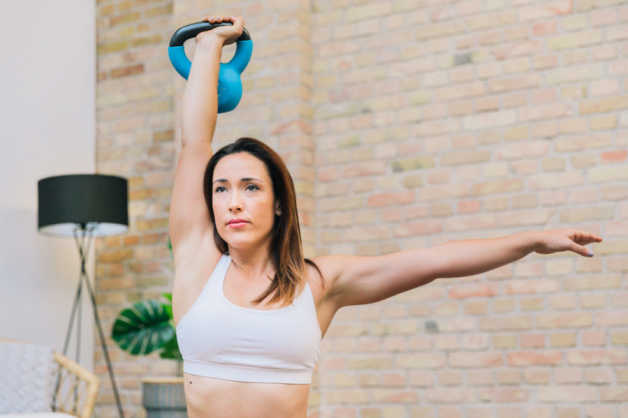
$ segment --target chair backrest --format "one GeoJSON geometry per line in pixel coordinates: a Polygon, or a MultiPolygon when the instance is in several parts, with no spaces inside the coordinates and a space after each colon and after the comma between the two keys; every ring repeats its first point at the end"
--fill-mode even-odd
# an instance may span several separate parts
{"type": "Polygon", "coordinates": [[[41,412],[64,412],[80,418],[90,418],[93,412],[99,386],[99,378],[77,363],[57,352],[50,346],[0,338],[0,413],[41,412]]]}
{"type": "Polygon", "coordinates": [[[58,353],[54,353],[54,358],[59,368],[59,386],[57,387],[55,378],[54,403],[54,411],[69,413],[81,418],[90,418],[93,412],[98,391],[99,385],[99,378],[77,363],[58,353]]]}

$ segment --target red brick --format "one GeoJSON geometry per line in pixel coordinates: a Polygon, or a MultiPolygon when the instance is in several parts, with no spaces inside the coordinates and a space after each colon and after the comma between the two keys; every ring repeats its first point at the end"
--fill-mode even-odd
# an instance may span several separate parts
{"type": "Polygon", "coordinates": [[[506,294],[516,294],[539,293],[547,293],[556,292],[560,287],[558,281],[554,280],[510,280],[505,285],[505,290],[506,294]]]}
{"type": "Polygon", "coordinates": [[[583,374],[583,370],[579,368],[572,367],[570,368],[555,368],[554,373],[554,378],[556,382],[561,384],[574,383],[578,383],[582,381],[583,374]]]}
{"type": "Polygon", "coordinates": [[[628,351],[621,349],[616,349],[614,350],[610,349],[608,350],[586,350],[570,351],[566,353],[566,359],[569,364],[580,365],[614,364],[628,364],[628,351]]]}
{"type": "Polygon", "coordinates": [[[402,205],[414,202],[414,198],[415,194],[412,190],[408,192],[388,193],[376,194],[369,197],[367,202],[368,206],[375,207],[398,205],[402,205]]]}
{"type": "Polygon", "coordinates": [[[491,388],[492,389],[480,389],[476,392],[480,401],[495,403],[501,403],[524,402],[528,400],[529,396],[528,390],[516,388],[499,388],[495,389],[491,388]]]}
{"type": "Polygon", "coordinates": [[[144,73],[144,64],[138,64],[131,66],[123,67],[112,69],[110,72],[110,78],[117,78],[144,73]]]}
{"type": "Polygon", "coordinates": [[[462,403],[471,402],[473,399],[473,395],[470,389],[462,388],[438,388],[436,389],[429,389],[425,391],[425,396],[426,400],[431,402],[438,403],[462,403]]]}
{"type": "Polygon", "coordinates": [[[628,400],[628,386],[616,386],[614,387],[606,387],[600,388],[600,400],[603,402],[619,402],[625,404],[628,400]]]}
{"type": "Polygon", "coordinates": [[[584,346],[603,346],[606,342],[606,332],[602,331],[597,331],[590,330],[586,331],[583,331],[581,337],[582,342],[584,346]]]}
{"type": "Polygon", "coordinates": [[[494,296],[498,294],[498,285],[490,283],[476,283],[478,284],[466,285],[458,285],[453,287],[449,289],[448,296],[454,299],[461,299],[477,297],[490,297],[494,296]]]}
{"type": "Polygon", "coordinates": [[[538,5],[523,7],[519,9],[519,16],[522,21],[528,20],[549,18],[567,14],[572,12],[572,0],[556,0],[544,2],[538,5]]]}
{"type": "Polygon", "coordinates": [[[543,351],[536,352],[534,351],[524,351],[522,352],[511,352],[507,353],[508,363],[510,365],[517,366],[540,365],[556,365],[560,363],[563,355],[559,352],[543,351]]]}
{"type": "Polygon", "coordinates": [[[503,364],[502,354],[498,352],[494,353],[486,352],[488,353],[460,352],[453,352],[449,354],[449,362],[450,366],[455,367],[473,368],[499,366],[503,364]]]}
{"type": "Polygon", "coordinates": [[[611,326],[613,327],[618,326],[624,326],[628,325],[628,311],[622,311],[618,310],[613,312],[601,312],[597,313],[595,319],[597,324],[604,327],[611,326]]]}
{"type": "Polygon", "coordinates": [[[553,21],[547,22],[541,22],[537,23],[532,26],[532,33],[538,37],[557,33],[557,22],[553,21]]]}
{"type": "Polygon", "coordinates": [[[571,385],[567,386],[558,386],[555,385],[544,388],[542,390],[537,392],[537,399],[541,402],[592,402],[597,401],[599,397],[597,388],[582,386],[575,386],[571,385]]]}
{"type": "Polygon", "coordinates": [[[626,150],[616,150],[618,151],[613,151],[605,152],[601,154],[601,158],[603,161],[614,162],[622,162],[626,161],[628,155],[628,151],[626,150]]]}
{"type": "Polygon", "coordinates": [[[545,335],[541,334],[522,334],[520,337],[520,344],[522,348],[543,348],[545,345],[545,335]]]}

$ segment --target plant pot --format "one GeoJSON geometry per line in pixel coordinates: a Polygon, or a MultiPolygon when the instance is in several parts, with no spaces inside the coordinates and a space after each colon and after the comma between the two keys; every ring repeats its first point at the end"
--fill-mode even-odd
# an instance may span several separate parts
{"type": "Polygon", "coordinates": [[[184,381],[182,377],[148,377],[142,379],[142,403],[147,413],[146,418],[188,418],[184,390],[184,381]]]}

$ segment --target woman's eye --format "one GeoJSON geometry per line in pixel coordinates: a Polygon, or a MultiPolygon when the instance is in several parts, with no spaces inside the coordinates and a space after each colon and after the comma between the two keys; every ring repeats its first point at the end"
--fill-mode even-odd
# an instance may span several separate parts
{"type": "MultiPolygon", "coordinates": [[[[248,184],[245,189],[248,190],[260,190],[260,188],[256,185],[252,184],[248,184]]],[[[218,186],[213,190],[216,192],[221,192],[225,190],[226,189],[222,186],[218,186]]]]}

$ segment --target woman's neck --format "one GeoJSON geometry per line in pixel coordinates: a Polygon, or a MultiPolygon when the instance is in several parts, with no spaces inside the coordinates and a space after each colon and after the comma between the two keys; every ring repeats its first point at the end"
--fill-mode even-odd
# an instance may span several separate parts
{"type": "Polygon", "coordinates": [[[275,267],[268,247],[251,249],[241,249],[229,247],[229,255],[235,268],[235,269],[242,278],[253,281],[263,276],[271,281],[275,274],[275,267]]]}

